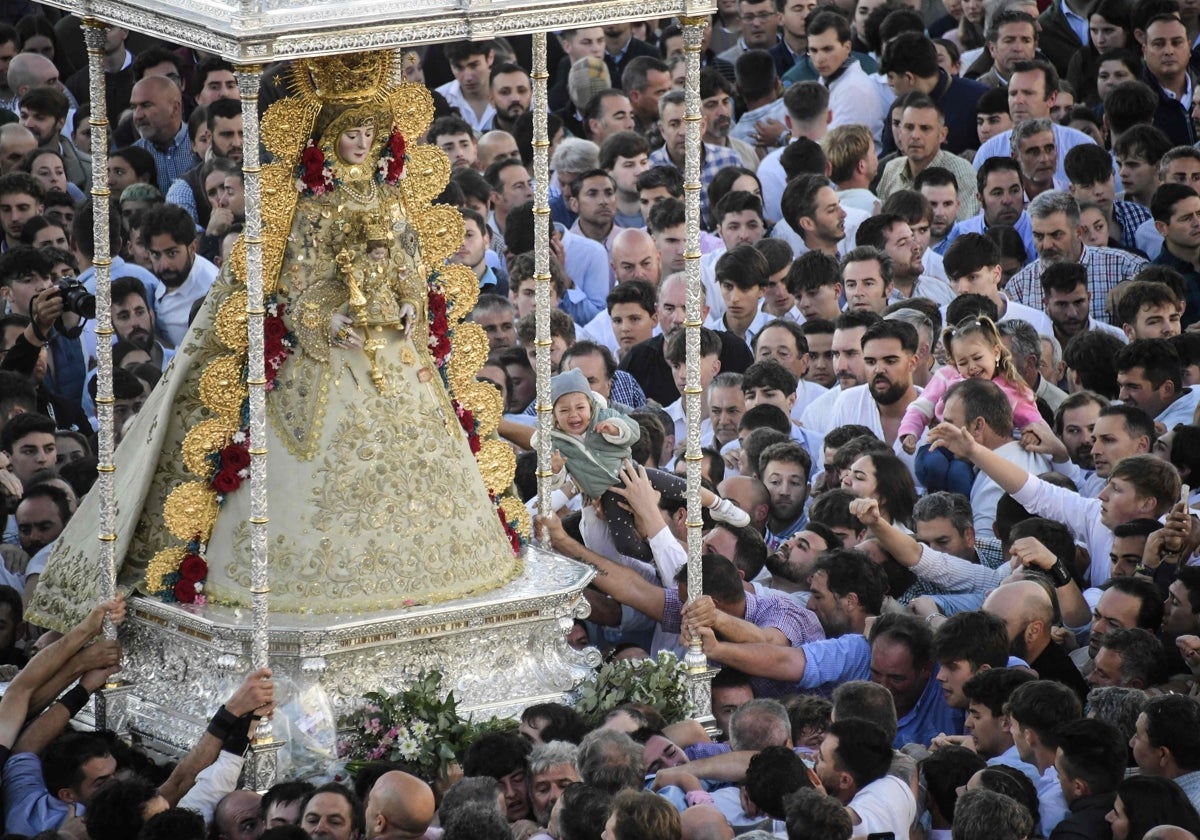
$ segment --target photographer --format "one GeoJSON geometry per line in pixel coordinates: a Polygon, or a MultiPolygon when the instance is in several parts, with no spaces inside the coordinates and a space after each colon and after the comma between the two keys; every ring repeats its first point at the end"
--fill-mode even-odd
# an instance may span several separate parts
{"type": "Polygon", "coordinates": [[[83,356],[78,336],[69,339],[61,330],[73,330],[81,323],[78,314],[64,311],[64,300],[61,290],[49,281],[48,276],[36,269],[35,262],[47,260],[36,249],[30,248],[27,263],[31,267],[28,274],[17,278],[3,272],[6,259],[27,246],[17,246],[0,256],[0,275],[8,283],[36,286],[37,290],[28,301],[29,322],[5,353],[0,369],[14,371],[30,378],[37,390],[39,410],[53,417],[58,428],[79,430],[90,435],[91,428],[81,406],[81,395],[84,381],[83,356]],[[58,394],[48,387],[39,374],[47,366],[41,359],[44,347],[49,354],[59,382],[65,381],[63,372],[57,365],[78,363],[79,390],[68,395],[58,394]]]}

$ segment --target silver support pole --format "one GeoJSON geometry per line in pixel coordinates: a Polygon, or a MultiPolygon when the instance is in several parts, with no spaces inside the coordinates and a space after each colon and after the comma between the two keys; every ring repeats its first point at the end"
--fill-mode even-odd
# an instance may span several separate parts
{"type": "MultiPolygon", "coordinates": [[[[534,117],[533,150],[533,179],[534,183],[536,324],[535,342],[536,352],[536,392],[538,443],[537,479],[540,516],[547,517],[553,513],[550,488],[552,443],[551,436],[552,403],[550,382],[551,378],[550,291],[551,283],[549,246],[550,242],[549,175],[548,155],[549,143],[547,121],[548,110],[546,52],[546,32],[533,33],[532,109],[534,117]]],[[[548,536],[543,535],[543,546],[549,548],[548,536]]]]}
{"type": "MultiPolygon", "coordinates": [[[[108,24],[88,16],[83,22],[83,32],[87,49],[89,70],[89,96],[93,106],[89,121],[91,133],[93,222],[97,352],[97,384],[96,407],[99,426],[98,441],[98,468],[99,522],[101,594],[107,600],[116,595],[115,520],[113,382],[111,301],[110,200],[107,171],[108,131],[104,61],[108,24]]],[[[116,628],[105,617],[103,633],[106,639],[116,639],[116,628]]]]}
{"type": "MultiPolygon", "coordinates": [[[[249,451],[251,456],[250,493],[251,599],[252,613],[251,660],[255,670],[269,666],[269,601],[267,471],[264,324],[265,313],[262,240],[260,140],[258,104],[262,66],[248,64],[235,66],[242,107],[244,139],[243,146],[243,167],[245,190],[245,227],[248,336],[249,451]]],[[[277,775],[279,750],[283,743],[273,739],[270,719],[259,722],[243,774],[243,785],[259,791],[271,787],[277,775]]]]}
{"type": "MultiPolygon", "coordinates": [[[[686,66],[685,97],[685,117],[686,127],[684,180],[686,231],[685,273],[687,280],[685,331],[687,378],[683,396],[687,428],[686,467],[688,586],[688,602],[692,603],[703,594],[702,550],[701,455],[700,431],[701,391],[700,378],[702,317],[700,265],[700,212],[702,125],[700,90],[700,56],[705,17],[685,17],[680,18],[683,29],[686,66]]],[[[706,661],[699,639],[693,639],[684,660],[690,677],[690,694],[699,716],[707,716],[711,707],[711,684],[706,661]]]]}

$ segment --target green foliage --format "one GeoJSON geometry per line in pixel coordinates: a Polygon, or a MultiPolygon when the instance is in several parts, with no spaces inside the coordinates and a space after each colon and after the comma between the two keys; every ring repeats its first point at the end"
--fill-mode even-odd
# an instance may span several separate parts
{"type": "Polygon", "coordinates": [[[577,692],[578,698],[574,706],[576,711],[593,726],[599,724],[607,712],[623,703],[632,702],[642,703],[654,707],[668,722],[677,722],[690,717],[695,711],[688,697],[686,667],[670,651],[661,651],[657,658],[638,661],[620,661],[605,663],[592,678],[584,682],[577,692]]]}
{"type": "Polygon", "coordinates": [[[448,766],[460,762],[470,744],[485,732],[515,729],[515,722],[494,717],[479,721],[461,716],[452,690],[441,696],[442,673],[422,671],[415,682],[403,691],[389,695],[377,691],[364,694],[364,709],[341,718],[340,728],[352,730],[352,734],[340,744],[339,755],[348,759],[347,768],[353,774],[369,761],[403,761],[415,768],[420,776],[431,784],[446,777],[448,766]]]}

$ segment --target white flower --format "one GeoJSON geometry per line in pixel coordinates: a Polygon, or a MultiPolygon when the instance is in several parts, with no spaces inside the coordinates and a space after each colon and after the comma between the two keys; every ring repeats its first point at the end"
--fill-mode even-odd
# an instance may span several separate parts
{"type": "Polygon", "coordinates": [[[432,727],[424,720],[417,720],[412,723],[412,733],[415,738],[419,740],[423,740],[427,738],[432,731],[432,727]]]}
{"type": "Polygon", "coordinates": [[[408,737],[409,738],[397,739],[397,745],[402,757],[406,760],[412,761],[417,759],[420,753],[420,744],[412,738],[408,737]]]}
{"type": "Polygon", "coordinates": [[[194,588],[197,593],[202,593],[204,590],[204,586],[203,582],[198,581],[194,583],[194,588]]]}
{"type": "Polygon", "coordinates": [[[246,435],[243,431],[239,430],[233,434],[232,438],[232,442],[240,444],[246,441],[246,435]]]}
{"type": "Polygon", "coordinates": [[[250,471],[247,469],[240,469],[237,474],[239,478],[246,479],[250,478],[250,471]]]}

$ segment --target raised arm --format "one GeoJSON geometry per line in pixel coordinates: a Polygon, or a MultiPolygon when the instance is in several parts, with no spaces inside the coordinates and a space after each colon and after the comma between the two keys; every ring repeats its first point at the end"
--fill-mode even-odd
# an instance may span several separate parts
{"type": "Polygon", "coordinates": [[[763,643],[744,643],[721,641],[717,639],[712,629],[708,627],[696,627],[690,632],[694,632],[702,639],[703,651],[708,658],[739,670],[749,675],[763,677],[784,682],[798,682],[803,678],[807,662],[803,649],[763,643]]]}
{"type": "Polygon", "coordinates": [[[853,500],[850,505],[850,513],[866,525],[883,549],[903,566],[910,568],[917,565],[922,556],[922,547],[915,539],[881,517],[877,500],[864,498],[853,500]]]}
{"type": "Polygon", "coordinates": [[[760,627],[746,620],[733,616],[718,609],[710,596],[705,595],[682,607],[682,618],[684,623],[694,627],[710,627],[724,641],[744,644],[748,643],[790,646],[791,642],[778,627],[760,627]]]}
{"type": "MultiPolygon", "coordinates": [[[[0,702],[0,745],[12,748],[25,722],[35,693],[56,679],[85,644],[101,632],[103,618],[107,615],[118,625],[124,618],[124,602],[119,596],[115,600],[99,605],[79,624],[31,659],[12,681],[0,702]]],[[[119,661],[119,646],[114,651],[119,661]]],[[[111,649],[107,651],[110,658],[113,653],[111,649]]],[[[69,683],[64,681],[59,690],[69,683]]]]}
{"type": "Polygon", "coordinates": [[[268,716],[274,705],[274,687],[269,667],[251,672],[228,701],[213,717],[207,730],[196,745],[179,763],[166,781],[157,790],[173,808],[194,784],[198,774],[216,760],[227,740],[232,739],[241,743],[243,751],[247,741],[251,715],[258,711],[268,716]]]}
{"type": "Polygon", "coordinates": [[[665,604],[665,593],[662,588],[650,583],[631,570],[592,551],[566,533],[558,516],[536,517],[536,529],[539,534],[542,528],[548,528],[554,550],[592,566],[597,569],[597,575],[592,582],[593,586],[617,600],[634,608],[658,621],[662,620],[665,604]]]}

